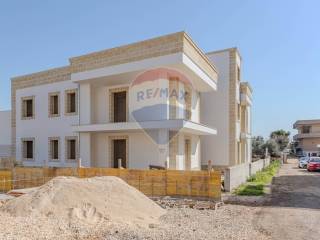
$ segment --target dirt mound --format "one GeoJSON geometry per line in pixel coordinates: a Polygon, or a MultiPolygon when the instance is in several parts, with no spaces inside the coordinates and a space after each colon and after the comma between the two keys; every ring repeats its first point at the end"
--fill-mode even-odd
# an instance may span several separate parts
{"type": "Polygon", "coordinates": [[[159,217],[165,213],[165,210],[160,207],[140,192],[127,184],[122,180],[116,177],[98,177],[83,179],[72,177],[57,177],[40,187],[20,197],[11,200],[2,206],[1,210],[16,216],[26,217],[39,215],[72,221],[81,221],[94,224],[102,220],[129,223],[145,223],[156,222],[159,217]]]}

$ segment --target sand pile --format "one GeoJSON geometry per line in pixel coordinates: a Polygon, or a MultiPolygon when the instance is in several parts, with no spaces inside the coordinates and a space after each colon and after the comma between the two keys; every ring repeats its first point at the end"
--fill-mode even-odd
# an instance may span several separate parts
{"type": "Polygon", "coordinates": [[[127,184],[122,180],[116,177],[98,177],[82,179],[71,177],[57,177],[40,187],[22,196],[9,201],[1,207],[1,210],[9,213],[14,216],[23,217],[38,216],[54,218],[71,221],[80,221],[93,224],[104,220],[118,222],[148,224],[157,221],[159,217],[165,213],[165,210],[160,207],[140,192],[127,184]]]}

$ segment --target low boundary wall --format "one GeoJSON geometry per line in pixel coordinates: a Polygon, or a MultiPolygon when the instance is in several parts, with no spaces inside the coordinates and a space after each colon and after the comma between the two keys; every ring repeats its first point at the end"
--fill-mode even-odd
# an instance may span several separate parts
{"type": "Polygon", "coordinates": [[[261,159],[257,161],[251,163],[247,163],[241,164],[235,166],[229,167],[224,170],[224,185],[225,191],[231,192],[229,191],[231,191],[243,183],[245,183],[249,177],[253,175],[257,172],[268,166],[270,163],[270,158],[265,158],[267,159],[261,159]]]}
{"type": "Polygon", "coordinates": [[[18,167],[11,170],[0,171],[0,191],[7,191],[13,189],[29,188],[39,186],[57,176],[73,176],[82,178],[98,176],[116,176],[122,179],[130,185],[136,188],[148,196],[163,196],[186,197],[190,197],[214,199],[221,200],[221,175],[220,171],[189,171],[167,170],[140,170],[126,169],[104,168],[40,168],[18,167]]]}
{"type": "Polygon", "coordinates": [[[257,172],[268,166],[270,163],[270,158],[265,158],[267,159],[261,159],[257,161],[250,163],[250,176],[255,174],[257,172]]]}

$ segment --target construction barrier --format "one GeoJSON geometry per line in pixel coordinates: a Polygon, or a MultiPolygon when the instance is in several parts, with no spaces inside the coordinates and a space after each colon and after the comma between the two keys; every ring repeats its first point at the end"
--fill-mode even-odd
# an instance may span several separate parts
{"type": "Polygon", "coordinates": [[[127,169],[105,168],[40,168],[19,167],[9,170],[0,172],[0,191],[7,191],[13,189],[29,188],[39,186],[57,176],[71,176],[83,178],[86,178],[98,176],[115,176],[120,178],[143,193],[148,196],[163,196],[186,197],[217,199],[221,199],[221,175],[219,171],[190,171],[168,170],[143,170],[127,169]],[[1,177],[3,176],[4,185],[1,186],[1,177]]]}
{"type": "Polygon", "coordinates": [[[0,191],[4,192],[8,191],[12,189],[12,172],[9,170],[0,170],[0,191]]]}

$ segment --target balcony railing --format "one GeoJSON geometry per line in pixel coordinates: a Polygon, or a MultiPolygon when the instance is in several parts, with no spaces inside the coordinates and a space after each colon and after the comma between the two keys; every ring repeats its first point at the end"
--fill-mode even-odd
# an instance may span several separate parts
{"type": "Polygon", "coordinates": [[[293,138],[295,140],[305,138],[317,138],[319,137],[320,139],[320,132],[312,132],[314,133],[310,132],[312,133],[303,133],[294,135],[293,138]]]}

